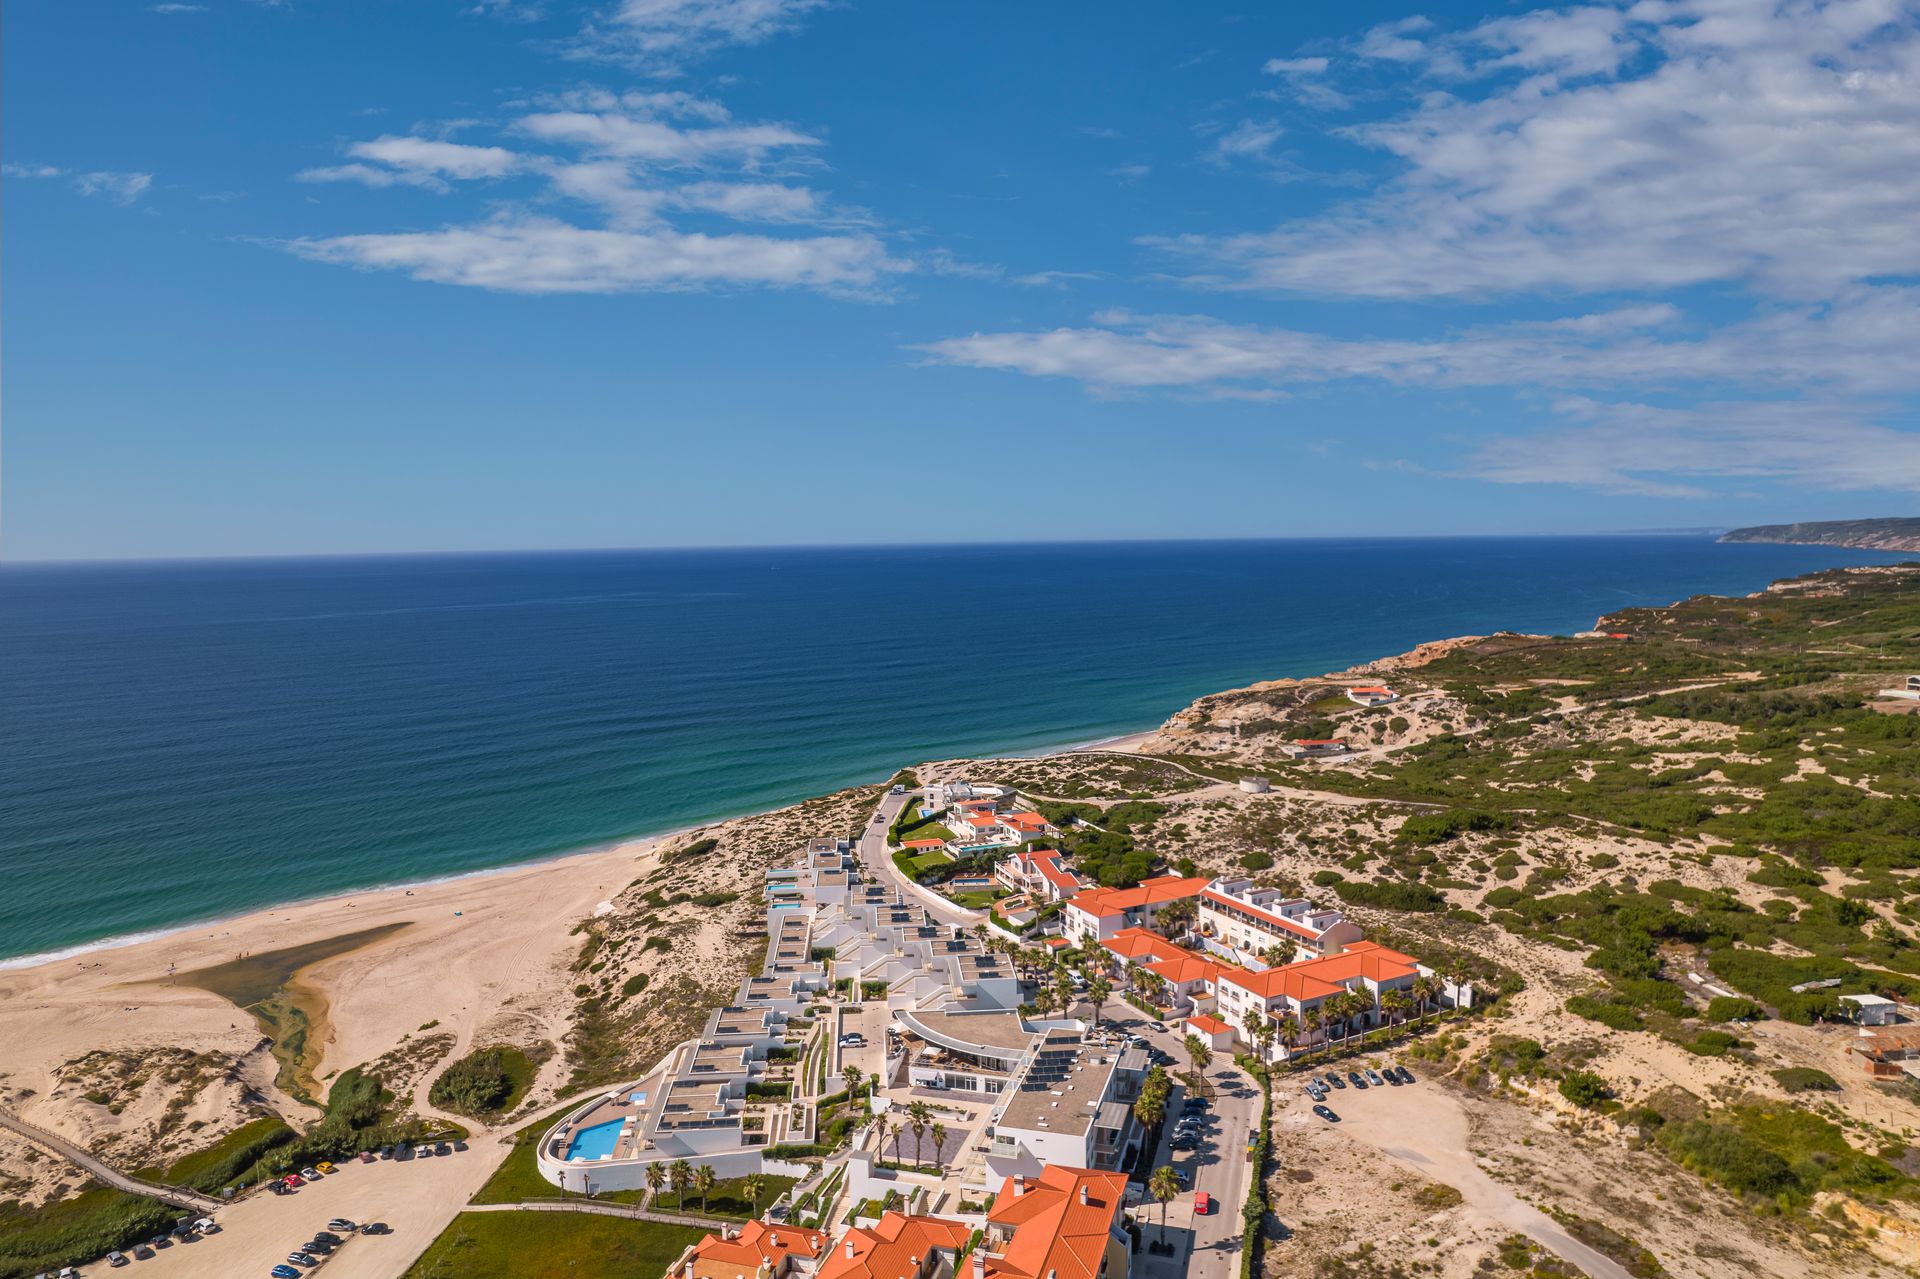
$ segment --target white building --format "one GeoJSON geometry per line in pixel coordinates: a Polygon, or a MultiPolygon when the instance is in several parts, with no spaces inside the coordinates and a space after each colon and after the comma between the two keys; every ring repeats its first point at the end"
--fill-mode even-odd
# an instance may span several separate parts
{"type": "Polygon", "coordinates": [[[1104,1170],[1116,1170],[1140,1144],[1141,1134],[1131,1110],[1149,1065],[1145,1051],[1089,1041],[1080,1029],[1062,1026],[1046,1030],[1025,1053],[1012,1082],[989,1115],[989,1171],[997,1176],[1034,1175],[1045,1165],[1104,1170]]]}
{"type": "Polygon", "coordinates": [[[1310,901],[1289,897],[1276,888],[1256,888],[1250,878],[1220,878],[1210,882],[1199,892],[1197,929],[1209,950],[1240,965],[1264,964],[1263,954],[1279,946],[1286,962],[1329,955],[1362,938],[1362,931],[1336,909],[1315,907],[1310,901]]]}

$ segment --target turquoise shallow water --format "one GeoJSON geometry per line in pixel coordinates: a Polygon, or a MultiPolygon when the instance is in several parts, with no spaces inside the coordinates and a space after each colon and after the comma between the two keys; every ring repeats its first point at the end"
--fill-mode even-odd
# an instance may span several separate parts
{"type": "Polygon", "coordinates": [[[1438,637],[1500,629],[1571,631],[1606,610],[1709,592],[1744,592],[1813,568],[1899,558],[1830,548],[1721,545],[1701,536],[1138,544],[446,556],[62,566],[0,565],[0,958],[37,953],[335,891],[463,873],[778,805],[944,754],[1034,751],[1150,727],[1198,695],[1263,678],[1318,673],[1438,637]]]}

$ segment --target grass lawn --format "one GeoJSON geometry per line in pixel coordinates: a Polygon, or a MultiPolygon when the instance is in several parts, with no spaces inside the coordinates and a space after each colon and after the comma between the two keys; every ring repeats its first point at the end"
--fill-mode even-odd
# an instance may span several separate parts
{"type": "Polygon", "coordinates": [[[952,900],[960,906],[972,909],[977,909],[987,907],[1007,894],[1004,889],[992,889],[949,894],[952,900]]]}
{"type": "MultiPolygon", "coordinates": [[[[767,1175],[758,1202],[749,1207],[743,1178],[718,1181],[706,1199],[705,1214],[738,1218],[757,1217],[796,1184],[796,1178],[767,1175]]],[[[703,1201],[697,1192],[689,1190],[683,1201],[669,1189],[663,1189],[652,1206],[660,1211],[701,1213],[703,1201]]]]}
{"type": "Polygon", "coordinates": [[[697,1228],[625,1220],[583,1213],[537,1212],[460,1213],[406,1273],[406,1279],[568,1279],[584,1276],[631,1276],[635,1279],[658,1279],[687,1246],[707,1233],[697,1228]]]}
{"type": "Polygon", "coordinates": [[[562,1116],[582,1103],[585,1098],[576,1096],[523,1125],[514,1132],[510,1153],[491,1177],[468,1201],[477,1204],[511,1203],[560,1197],[559,1189],[539,1175],[536,1165],[536,1154],[539,1141],[562,1116]]]}
{"type": "Polygon", "coordinates": [[[906,859],[916,872],[923,871],[948,863],[954,860],[952,856],[943,850],[936,849],[906,859]]]}

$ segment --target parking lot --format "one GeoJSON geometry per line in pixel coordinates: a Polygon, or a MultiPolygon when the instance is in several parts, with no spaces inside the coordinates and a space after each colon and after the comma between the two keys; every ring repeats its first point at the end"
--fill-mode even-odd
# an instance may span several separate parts
{"type": "Polygon", "coordinates": [[[1339,1107],[1343,1102],[1353,1106],[1365,1106],[1364,1094],[1370,1091],[1406,1088],[1417,1084],[1417,1078],[1408,1067],[1398,1067],[1383,1063],[1345,1062],[1319,1071],[1297,1073],[1286,1082],[1304,1093],[1316,1117],[1327,1124],[1344,1122],[1339,1107]]]}
{"type": "Polygon", "coordinates": [[[482,1137],[466,1153],[408,1161],[342,1164],[339,1171],[286,1195],[254,1194],[214,1214],[222,1229],[216,1235],[163,1249],[153,1257],[113,1271],[102,1260],[80,1268],[82,1275],[177,1276],[181,1279],[266,1279],[272,1269],[334,1218],[388,1223],[392,1235],[352,1237],[308,1273],[330,1279],[397,1279],[496,1168],[503,1153],[494,1141],[482,1137]]]}

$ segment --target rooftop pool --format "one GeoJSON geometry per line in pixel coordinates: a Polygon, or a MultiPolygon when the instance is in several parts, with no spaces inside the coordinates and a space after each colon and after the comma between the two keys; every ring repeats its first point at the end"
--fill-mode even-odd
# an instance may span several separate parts
{"type": "Polygon", "coordinates": [[[566,1157],[568,1162],[598,1160],[611,1155],[615,1152],[623,1122],[620,1118],[596,1124],[579,1130],[572,1137],[566,1157]]]}

